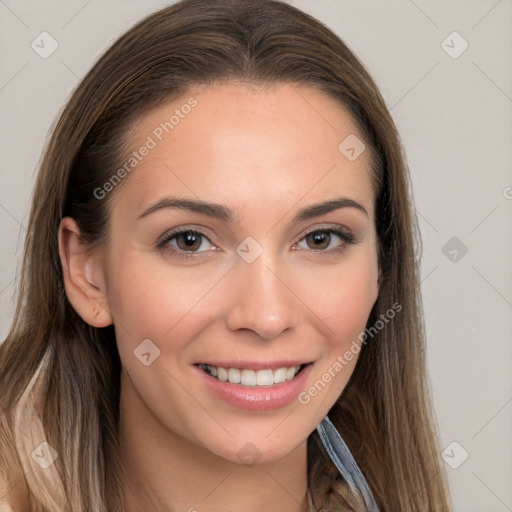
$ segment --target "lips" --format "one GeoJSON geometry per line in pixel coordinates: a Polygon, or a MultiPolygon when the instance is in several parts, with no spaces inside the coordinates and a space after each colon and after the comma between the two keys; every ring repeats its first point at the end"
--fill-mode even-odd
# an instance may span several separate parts
{"type": "Polygon", "coordinates": [[[275,410],[289,405],[296,400],[300,392],[304,390],[315,363],[299,364],[292,364],[282,361],[278,364],[258,363],[256,368],[248,362],[243,363],[237,362],[232,366],[225,362],[225,366],[218,364],[197,363],[192,366],[207,392],[236,408],[261,412],[275,410]],[[283,378],[283,368],[292,380],[287,379],[283,382],[277,383],[275,381],[283,378]],[[234,382],[220,380],[219,377],[233,378],[234,382]],[[258,386],[258,377],[263,384],[258,386]],[[242,384],[243,378],[249,384],[242,384]],[[270,384],[270,375],[272,375],[272,384],[270,384]],[[217,371],[216,377],[211,373],[217,371]],[[238,378],[240,374],[240,382],[236,382],[238,378]],[[256,385],[252,384],[256,378],[256,385]]]}

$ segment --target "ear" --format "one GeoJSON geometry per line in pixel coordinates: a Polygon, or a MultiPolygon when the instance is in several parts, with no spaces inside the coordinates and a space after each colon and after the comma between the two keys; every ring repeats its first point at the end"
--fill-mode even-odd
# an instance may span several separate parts
{"type": "Polygon", "coordinates": [[[94,327],[105,327],[111,325],[113,321],[108,304],[106,292],[104,267],[102,255],[97,247],[93,249],[86,247],[80,240],[80,231],[75,220],[70,217],[65,217],[60,221],[58,237],[59,254],[63,272],[63,277],[66,294],[73,307],[84,321],[94,327]]]}

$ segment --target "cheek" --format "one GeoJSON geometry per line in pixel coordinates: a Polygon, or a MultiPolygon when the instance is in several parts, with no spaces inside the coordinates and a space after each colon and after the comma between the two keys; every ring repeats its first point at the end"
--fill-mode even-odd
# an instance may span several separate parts
{"type": "MultiPolygon", "coordinates": [[[[164,258],[142,251],[125,251],[123,256],[116,259],[114,254],[112,260],[120,263],[111,266],[109,274],[109,303],[119,335],[118,339],[125,350],[133,350],[145,339],[150,338],[162,351],[171,342],[174,349],[184,345],[211,319],[215,311],[215,305],[212,301],[212,292],[228,269],[221,266],[198,265],[189,267],[173,265],[164,258]]],[[[120,352],[124,349],[120,346],[120,352]]]]}
{"type": "Polygon", "coordinates": [[[215,268],[200,265],[187,268],[174,266],[163,258],[157,258],[147,253],[126,251],[124,257],[117,260],[119,265],[112,267],[109,280],[109,300],[113,309],[119,355],[129,378],[130,387],[135,388],[145,403],[158,417],[165,418],[165,422],[186,436],[186,429],[178,415],[170,417],[169,400],[173,401],[173,411],[189,411],[191,416],[200,415],[188,393],[182,392],[188,377],[189,352],[202,330],[218,316],[218,296],[214,292],[227,270],[223,267],[215,268]]]}
{"type": "Polygon", "coordinates": [[[316,272],[307,282],[305,279],[302,294],[308,306],[316,313],[319,320],[324,325],[319,327],[325,334],[329,350],[344,350],[365,328],[369,315],[378,295],[378,268],[376,259],[371,251],[355,254],[345,262],[335,267],[328,268],[321,272],[316,272]]]}
{"type": "Polygon", "coordinates": [[[330,304],[326,306],[326,311],[330,316],[330,321],[331,329],[337,334],[336,339],[336,344],[344,346],[348,342],[352,342],[364,329],[378,292],[376,280],[369,280],[368,275],[361,272],[359,275],[355,273],[345,277],[341,286],[341,290],[334,294],[334,296],[330,304]]]}
{"type": "Polygon", "coordinates": [[[317,369],[305,390],[298,395],[299,404],[311,407],[325,415],[341,394],[348,382],[356,365],[362,345],[362,338],[370,313],[378,294],[378,269],[376,261],[369,252],[368,258],[359,258],[340,266],[336,271],[316,275],[317,294],[310,294],[308,303],[318,316],[317,323],[318,329],[324,333],[322,353],[317,365],[317,369]]]}

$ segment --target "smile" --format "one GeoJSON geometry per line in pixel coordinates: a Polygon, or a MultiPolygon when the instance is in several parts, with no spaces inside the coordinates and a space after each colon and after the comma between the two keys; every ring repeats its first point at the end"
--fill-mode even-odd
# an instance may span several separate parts
{"type": "Polygon", "coordinates": [[[283,383],[287,381],[291,381],[300,371],[304,365],[300,365],[288,367],[283,367],[276,369],[265,369],[255,370],[249,369],[227,368],[220,366],[212,366],[205,364],[199,364],[198,366],[209,375],[222,382],[228,382],[232,384],[239,384],[243,386],[254,387],[265,387],[272,386],[283,383]]]}
{"type": "Polygon", "coordinates": [[[302,364],[297,361],[276,361],[272,362],[254,361],[234,361],[228,362],[210,361],[210,364],[202,363],[194,363],[194,369],[208,392],[225,402],[239,409],[264,412],[278,409],[289,405],[296,400],[300,392],[304,390],[314,366],[313,362],[302,364]]]}

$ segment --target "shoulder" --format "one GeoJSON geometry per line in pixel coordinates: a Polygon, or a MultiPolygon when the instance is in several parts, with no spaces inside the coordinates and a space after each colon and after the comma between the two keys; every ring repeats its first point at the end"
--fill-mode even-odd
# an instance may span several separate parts
{"type": "Polygon", "coordinates": [[[335,491],[331,491],[328,503],[328,508],[326,512],[356,512],[356,511],[345,498],[335,491]]]}
{"type": "Polygon", "coordinates": [[[331,489],[329,495],[328,508],[326,512],[366,512],[367,509],[362,500],[352,494],[346,484],[344,485],[336,486],[336,488],[331,489]]]}

